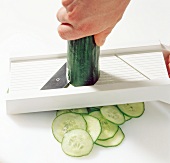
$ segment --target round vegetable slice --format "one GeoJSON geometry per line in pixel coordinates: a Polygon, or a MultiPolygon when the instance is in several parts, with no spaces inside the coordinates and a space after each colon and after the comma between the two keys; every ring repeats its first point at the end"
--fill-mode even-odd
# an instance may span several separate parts
{"type": "Polygon", "coordinates": [[[125,121],[127,121],[131,119],[132,119],[132,118],[124,114],[125,121]]]}
{"type": "Polygon", "coordinates": [[[57,141],[61,142],[64,136],[64,134],[71,130],[76,129],[82,129],[86,130],[86,122],[82,115],[75,113],[73,113],[69,112],[71,113],[66,113],[62,114],[55,118],[52,124],[52,130],[53,134],[57,141]]]}
{"type": "Polygon", "coordinates": [[[65,110],[57,110],[56,112],[56,116],[58,116],[62,114],[72,112],[68,109],[63,109],[65,110]]]}
{"type": "Polygon", "coordinates": [[[80,129],[75,129],[73,130],[72,130],[66,133],[63,138],[61,146],[62,146],[62,150],[68,155],[75,157],[79,157],[87,155],[91,152],[92,149],[94,144],[93,145],[93,141],[91,137],[87,131],[80,129]]]}
{"type": "Polygon", "coordinates": [[[125,121],[124,115],[122,113],[116,106],[104,106],[100,109],[102,114],[102,115],[108,120],[118,125],[120,125],[124,123],[125,121]]]}
{"type": "Polygon", "coordinates": [[[69,109],[59,110],[56,112],[56,116],[58,116],[64,113],[66,113],[70,112],[84,114],[88,114],[88,112],[87,108],[77,108],[75,109],[69,109]]]}
{"type": "Polygon", "coordinates": [[[111,147],[118,146],[120,143],[121,145],[121,143],[125,137],[125,136],[122,130],[121,129],[120,127],[117,132],[114,136],[114,137],[111,138],[106,140],[97,140],[95,143],[98,145],[105,147],[111,147]]]}
{"type": "Polygon", "coordinates": [[[137,103],[133,103],[121,104],[117,105],[122,112],[126,115],[130,117],[135,118],[139,117],[143,114],[145,109],[144,102],[141,102],[137,103]]]}
{"type": "Polygon", "coordinates": [[[91,136],[94,142],[96,141],[99,136],[101,132],[101,126],[100,121],[96,118],[92,116],[88,115],[84,115],[83,117],[84,117],[87,123],[87,131],[91,136]]]}
{"type": "Polygon", "coordinates": [[[102,116],[101,112],[99,111],[93,111],[95,112],[91,112],[90,115],[95,117],[99,119],[101,126],[102,130],[100,135],[99,135],[98,139],[102,139],[103,140],[108,139],[114,136],[118,129],[118,126],[110,122],[102,116]]]}
{"type": "Polygon", "coordinates": [[[71,112],[83,114],[88,114],[88,112],[87,108],[77,108],[75,109],[70,109],[71,112]]]}

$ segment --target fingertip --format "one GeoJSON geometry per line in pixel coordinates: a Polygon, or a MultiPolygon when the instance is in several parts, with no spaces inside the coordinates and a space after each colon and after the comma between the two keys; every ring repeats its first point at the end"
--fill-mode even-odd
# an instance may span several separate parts
{"type": "Polygon", "coordinates": [[[94,36],[95,37],[95,41],[98,46],[102,46],[104,44],[107,37],[111,32],[113,27],[110,27],[108,28],[103,31],[99,33],[94,36]]]}
{"type": "Polygon", "coordinates": [[[94,35],[95,42],[97,46],[103,46],[105,42],[106,38],[105,37],[101,37],[101,36],[97,34],[98,35],[94,35]]]}
{"type": "Polygon", "coordinates": [[[69,34],[72,30],[72,28],[70,24],[65,24],[63,23],[59,25],[58,28],[58,33],[62,39],[67,40],[69,39],[69,34]]]}
{"type": "Polygon", "coordinates": [[[97,46],[103,46],[105,42],[105,40],[99,40],[95,41],[97,46]]]}
{"type": "Polygon", "coordinates": [[[78,33],[71,24],[65,23],[63,23],[59,25],[58,28],[58,32],[61,38],[65,40],[74,40],[79,38],[79,34],[78,33]]]}

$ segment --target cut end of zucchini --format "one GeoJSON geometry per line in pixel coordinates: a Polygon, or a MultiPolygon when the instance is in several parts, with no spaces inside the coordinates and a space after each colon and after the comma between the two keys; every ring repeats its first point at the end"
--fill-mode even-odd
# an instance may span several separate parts
{"type": "Polygon", "coordinates": [[[68,79],[73,86],[82,86],[93,85],[98,81],[100,74],[99,67],[99,63],[100,47],[95,44],[94,37],[92,36],[87,36],[89,37],[80,38],[82,39],[68,41],[67,63],[68,72],[68,79]]]}

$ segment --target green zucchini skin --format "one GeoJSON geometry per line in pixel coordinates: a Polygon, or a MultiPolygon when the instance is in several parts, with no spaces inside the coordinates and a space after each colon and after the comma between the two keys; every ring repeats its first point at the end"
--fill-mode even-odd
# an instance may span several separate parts
{"type": "Polygon", "coordinates": [[[68,79],[73,86],[84,86],[93,85],[98,81],[100,74],[99,67],[99,63],[100,47],[95,44],[94,38],[93,36],[89,36],[76,40],[72,40],[68,41],[67,61],[68,75],[68,79]]]}

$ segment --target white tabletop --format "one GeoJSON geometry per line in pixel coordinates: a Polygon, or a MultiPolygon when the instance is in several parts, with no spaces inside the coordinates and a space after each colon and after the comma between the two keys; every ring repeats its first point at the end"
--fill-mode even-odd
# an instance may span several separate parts
{"type": "MultiPolygon", "coordinates": [[[[170,143],[169,139],[170,135],[170,106],[164,103],[158,102],[147,102],[144,115],[138,119],[132,119],[122,126],[124,132],[126,137],[124,141],[120,146],[113,148],[104,148],[95,145],[93,150],[89,156],[80,158],[73,158],[65,155],[62,151],[59,143],[53,137],[51,129],[51,125],[55,115],[54,111],[48,112],[34,113],[15,115],[6,115],[5,98],[8,87],[9,75],[8,77],[9,67],[9,57],[16,55],[33,55],[52,54],[66,52],[67,42],[61,39],[57,33],[57,27],[58,23],[55,16],[57,11],[61,5],[59,0],[51,0],[45,1],[35,0],[26,1],[14,0],[1,0],[0,3],[0,163],[67,163],[86,162],[93,163],[91,162],[140,163],[170,163],[170,143]]],[[[166,44],[170,44],[170,22],[168,17],[170,14],[170,0],[139,0],[137,1],[132,1],[125,13],[123,18],[115,28],[112,33],[107,39],[106,44],[100,49],[106,49],[142,45],[156,44],[159,40],[166,44]]]]}

